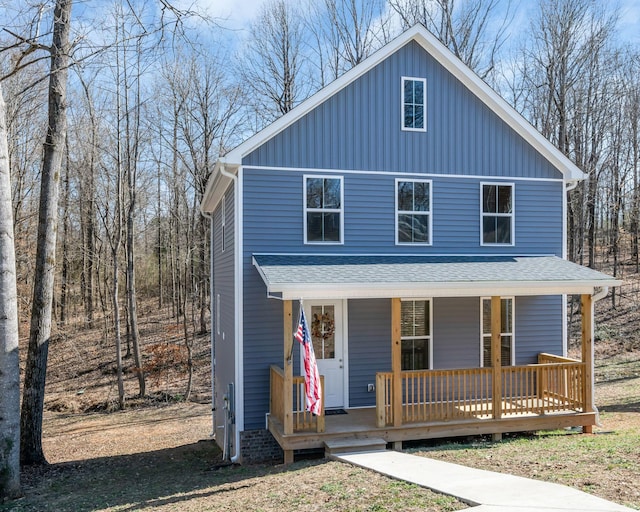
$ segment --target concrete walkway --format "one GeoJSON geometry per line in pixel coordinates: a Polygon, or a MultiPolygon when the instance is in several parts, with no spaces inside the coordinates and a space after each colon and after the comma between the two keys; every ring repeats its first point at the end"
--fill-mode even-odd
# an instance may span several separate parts
{"type": "Polygon", "coordinates": [[[563,511],[586,512],[613,512],[633,511],[631,509],[562,485],[466,467],[455,464],[395,451],[380,451],[334,455],[335,459],[369,469],[396,479],[404,480],[456,498],[474,507],[468,512],[504,512],[508,511],[527,512],[558,512],[563,511]]]}

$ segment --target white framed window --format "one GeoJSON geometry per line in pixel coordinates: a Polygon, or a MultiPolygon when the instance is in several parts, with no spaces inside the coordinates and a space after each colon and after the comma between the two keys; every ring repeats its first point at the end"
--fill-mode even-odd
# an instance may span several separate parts
{"type": "Polygon", "coordinates": [[[432,185],[430,180],[396,179],[396,244],[416,244],[431,245],[432,219],[431,211],[432,197],[432,185]]]}
{"type": "Polygon", "coordinates": [[[419,131],[426,132],[426,79],[422,78],[406,77],[402,77],[402,130],[411,131],[419,131]]]}
{"type": "Polygon", "coordinates": [[[496,245],[513,246],[515,237],[514,214],[515,209],[514,198],[514,184],[510,183],[480,183],[481,207],[481,232],[480,237],[481,245],[496,245]]]}
{"type": "Polygon", "coordinates": [[[432,353],[432,314],[431,299],[401,300],[401,370],[406,371],[431,369],[433,364],[432,353]]]}
{"type": "MultiPolygon", "coordinates": [[[[501,297],[501,360],[502,366],[507,366],[514,365],[515,357],[514,318],[514,305],[515,301],[513,297],[501,297]]],[[[483,297],[481,300],[481,338],[480,365],[483,367],[491,367],[492,363],[491,348],[491,297],[483,297]]]]}
{"type": "Polygon", "coordinates": [[[313,175],[309,177],[305,175],[303,179],[304,183],[304,203],[305,207],[304,224],[304,244],[320,243],[325,244],[343,244],[344,223],[343,206],[343,177],[313,175]]]}
{"type": "Polygon", "coordinates": [[[225,252],[226,227],[226,193],[223,197],[221,207],[221,252],[225,252]]]}

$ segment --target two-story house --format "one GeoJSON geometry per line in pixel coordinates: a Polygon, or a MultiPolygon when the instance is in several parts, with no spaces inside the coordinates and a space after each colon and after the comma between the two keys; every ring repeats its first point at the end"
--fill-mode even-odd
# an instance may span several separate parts
{"type": "Polygon", "coordinates": [[[597,413],[593,403],[592,304],[617,280],[566,260],[566,195],[585,175],[422,26],[415,26],[284,116],[218,160],[200,208],[211,215],[214,420],[215,436],[232,460],[250,460],[279,455],[291,462],[295,450],[356,442],[399,446],[405,440],[486,433],[499,437],[503,432],[595,425],[597,413]],[[292,340],[300,303],[305,309],[324,386],[323,414],[316,417],[305,412],[300,346],[292,340]],[[566,295],[582,296],[582,359],[567,359],[566,295]]]}

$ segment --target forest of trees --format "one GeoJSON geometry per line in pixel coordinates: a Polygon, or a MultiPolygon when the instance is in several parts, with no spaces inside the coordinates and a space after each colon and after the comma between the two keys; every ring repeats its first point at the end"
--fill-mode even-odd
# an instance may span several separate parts
{"type": "MultiPolygon", "coordinates": [[[[88,327],[102,326],[103,342],[112,344],[122,407],[126,396],[121,374],[123,350],[131,351],[137,369],[144,355],[138,339],[137,304],[152,299],[185,326],[185,344],[192,334],[209,330],[209,221],[199,213],[199,204],[216,158],[357,64],[404,29],[421,22],[589,176],[571,192],[567,215],[569,259],[613,273],[639,272],[640,196],[640,48],[618,38],[621,13],[606,2],[587,0],[538,0],[527,2],[493,0],[266,0],[244,36],[226,27],[226,20],[212,17],[195,2],[188,10],[178,7],[185,2],[120,0],[73,2],[66,0],[35,2],[24,0],[5,13],[5,28],[0,34],[0,108],[6,121],[0,124],[0,185],[12,193],[0,198],[11,212],[14,236],[16,296],[3,283],[2,302],[14,302],[22,325],[31,320],[29,359],[38,360],[38,351],[49,336],[40,316],[49,317],[59,330],[78,318],[88,327]],[[512,30],[516,15],[526,7],[528,20],[512,30]],[[2,154],[2,133],[6,133],[6,159],[2,154]],[[43,204],[44,182],[52,185],[43,204]],[[51,298],[45,293],[50,278],[51,298]]],[[[13,343],[4,339],[0,347],[0,377],[8,365],[15,367],[13,343]]],[[[44,393],[44,375],[27,379],[44,393]]],[[[145,377],[139,370],[137,394],[145,395],[145,377]]],[[[0,427],[7,404],[0,397],[0,427]]],[[[14,257],[0,244],[2,260],[14,257]]],[[[0,449],[0,469],[8,457],[0,449]]],[[[23,403],[23,430],[33,429],[26,422],[23,403]]]]}

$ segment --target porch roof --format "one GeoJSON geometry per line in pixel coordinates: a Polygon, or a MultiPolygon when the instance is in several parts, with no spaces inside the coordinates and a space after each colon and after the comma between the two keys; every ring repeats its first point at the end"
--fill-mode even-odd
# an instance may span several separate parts
{"type": "Polygon", "coordinates": [[[285,300],[314,299],[441,297],[580,294],[593,294],[596,289],[622,284],[619,280],[605,274],[554,256],[422,256],[253,254],[253,262],[264,282],[269,296],[285,300]]]}

